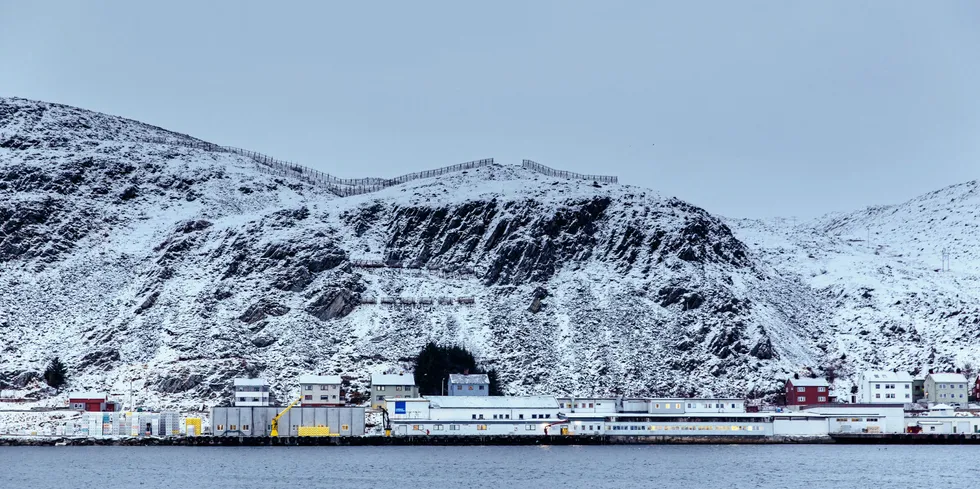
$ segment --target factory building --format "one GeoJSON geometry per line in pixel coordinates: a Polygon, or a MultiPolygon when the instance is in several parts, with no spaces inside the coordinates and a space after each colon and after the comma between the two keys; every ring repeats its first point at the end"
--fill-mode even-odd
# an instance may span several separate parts
{"type": "Polygon", "coordinates": [[[549,426],[559,422],[559,404],[553,396],[508,397],[504,396],[429,396],[424,398],[398,399],[387,399],[386,405],[393,436],[418,435],[540,435],[549,434],[549,426]]]}
{"type": "MultiPolygon", "coordinates": [[[[301,436],[301,428],[327,428],[316,432],[316,436],[362,436],[365,432],[365,409],[361,407],[297,407],[285,411],[279,420],[279,436],[301,436]]],[[[214,407],[211,412],[211,422],[212,434],[216,436],[270,436],[271,424],[276,415],[286,410],[285,406],[270,406],[268,407],[214,407]]]]}

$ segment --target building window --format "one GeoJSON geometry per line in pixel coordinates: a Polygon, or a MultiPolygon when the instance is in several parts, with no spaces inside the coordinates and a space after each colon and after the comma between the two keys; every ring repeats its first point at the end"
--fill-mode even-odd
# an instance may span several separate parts
{"type": "Polygon", "coordinates": [[[473,414],[472,417],[473,420],[477,419],[477,415],[475,414],[473,414]]]}
{"type": "Polygon", "coordinates": [[[505,414],[507,415],[504,415],[505,419],[510,419],[510,415],[509,414],[505,414]]]}
{"type": "Polygon", "coordinates": [[[404,390],[407,391],[411,391],[413,386],[404,386],[404,390]]]}
{"type": "Polygon", "coordinates": [[[344,431],[348,431],[350,429],[349,425],[345,424],[341,425],[341,430],[344,431]]]}
{"type": "Polygon", "coordinates": [[[423,428],[423,426],[421,425],[413,425],[413,430],[416,431],[421,431],[423,428]]]}
{"type": "Polygon", "coordinates": [[[946,385],[944,384],[940,384],[939,388],[946,388],[946,385]]]}
{"type": "Polygon", "coordinates": [[[385,391],[385,386],[378,386],[377,389],[379,391],[385,391]]]}
{"type": "Polygon", "coordinates": [[[229,429],[233,431],[236,430],[237,430],[237,425],[231,425],[230,424],[229,429]]]}
{"type": "Polygon", "coordinates": [[[818,387],[818,392],[826,392],[826,388],[824,387],[818,387]]]}
{"type": "Polygon", "coordinates": [[[484,415],[482,414],[480,414],[478,419],[482,420],[483,418],[484,420],[484,415]]]}
{"type": "Polygon", "coordinates": [[[545,417],[545,418],[550,419],[551,415],[550,414],[546,414],[545,417]]]}
{"type": "Polygon", "coordinates": [[[457,387],[457,390],[462,390],[462,386],[460,385],[455,386],[457,387]]]}
{"type": "Polygon", "coordinates": [[[880,398],[881,394],[880,396],[880,393],[879,393],[875,394],[876,399],[877,398],[880,398]]]}
{"type": "Polygon", "coordinates": [[[565,407],[565,403],[563,402],[561,403],[560,404],[560,408],[564,409],[565,407]]]}
{"type": "Polygon", "coordinates": [[[492,419],[496,420],[498,419],[498,415],[496,414],[494,414],[492,419]]]}
{"type": "Polygon", "coordinates": [[[469,387],[468,385],[468,390],[473,390],[473,386],[471,384],[469,387]]]}
{"type": "Polygon", "coordinates": [[[484,385],[480,385],[479,388],[480,391],[485,390],[485,386],[484,385]]]}
{"type": "Polygon", "coordinates": [[[218,431],[223,431],[224,429],[224,425],[220,424],[216,426],[218,431]]]}
{"type": "Polygon", "coordinates": [[[384,396],[382,395],[378,395],[376,400],[379,401],[380,401],[384,400],[384,396]]]}
{"type": "MultiPolygon", "coordinates": [[[[797,392],[805,392],[805,387],[798,387],[796,388],[797,392]]],[[[707,406],[705,407],[709,407],[711,406],[707,406]]]]}
{"type": "Polygon", "coordinates": [[[402,391],[402,387],[400,386],[396,386],[395,388],[396,392],[398,392],[402,391]]]}
{"type": "Polygon", "coordinates": [[[245,424],[247,425],[242,425],[242,430],[247,431],[249,430],[249,425],[245,424]]]}
{"type": "Polygon", "coordinates": [[[460,429],[460,425],[457,425],[451,424],[449,428],[451,430],[458,430],[460,429]]]}
{"type": "Polygon", "coordinates": [[[587,407],[592,408],[594,407],[594,404],[593,403],[589,403],[589,406],[587,407]]]}
{"type": "Polygon", "coordinates": [[[477,430],[487,430],[487,425],[483,424],[479,425],[477,425],[477,430]]]}
{"type": "Polygon", "coordinates": [[[313,395],[305,395],[304,398],[304,400],[312,400],[313,395]]]}
{"type": "Polygon", "coordinates": [[[805,402],[805,400],[806,400],[804,396],[798,396],[797,399],[798,402],[805,402]]]}
{"type": "Polygon", "coordinates": [[[532,414],[531,417],[533,419],[537,419],[537,414],[532,414]]]}
{"type": "Polygon", "coordinates": [[[311,390],[312,390],[312,385],[305,385],[304,384],[303,389],[308,391],[311,390]]]}
{"type": "Polygon", "coordinates": [[[329,400],[329,396],[327,395],[321,395],[320,398],[321,401],[324,401],[329,400]]]}
{"type": "Polygon", "coordinates": [[[524,414],[519,414],[519,418],[517,419],[523,420],[524,418],[524,414]]]}
{"type": "Polygon", "coordinates": [[[526,430],[529,431],[533,431],[535,429],[534,425],[532,425],[528,424],[527,426],[526,424],[526,430]]]}
{"type": "Polygon", "coordinates": [[[826,402],[826,397],[820,396],[822,397],[818,397],[818,402],[826,402]]]}
{"type": "Polygon", "coordinates": [[[441,424],[437,424],[433,426],[433,430],[436,431],[440,431],[444,429],[444,426],[441,424]]]}
{"type": "Polygon", "coordinates": [[[906,399],[909,399],[910,398],[910,394],[906,393],[905,396],[906,399]]]}

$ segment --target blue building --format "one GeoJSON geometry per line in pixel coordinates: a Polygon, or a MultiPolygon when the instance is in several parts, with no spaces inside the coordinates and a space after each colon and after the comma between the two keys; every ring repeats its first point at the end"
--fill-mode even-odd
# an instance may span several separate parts
{"type": "Polygon", "coordinates": [[[459,374],[450,374],[448,396],[489,396],[489,379],[487,374],[475,374],[471,375],[459,374]]]}

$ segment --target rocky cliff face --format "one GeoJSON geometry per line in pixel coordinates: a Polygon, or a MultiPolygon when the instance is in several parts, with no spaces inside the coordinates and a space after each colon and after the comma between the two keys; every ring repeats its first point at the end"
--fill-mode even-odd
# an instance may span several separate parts
{"type": "MultiPolygon", "coordinates": [[[[836,308],[832,295],[772,258],[773,250],[738,238],[727,224],[698,207],[639,188],[551,178],[515,166],[497,165],[407,183],[367,195],[339,198],[312,186],[259,173],[251,161],[232,155],[143,142],[149,138],[188,138],[150,126],[71,108],[15,99],[0,100],[0,315],[0,384],[27,384],[53,354],[61,354],[73,371],[72,387],[127,392],[133,378],[138,402],[167,406],[225,400],[232,376],[263,375],[285,396],[301,372],[349,375],[353,388],[365,386],[370,373],[405,365],[428,340],[466,345],[489,367],[497,368],[508,392],[649,395],[772,395],[788,373],[840,363],[845,348],[836,329],[823,326],[836,308]]],[[[908,328],[887,338],[896,345],[910,344],[908,328]]],[[[749,221],[737,221],[739,233],[754,229],[749,221]]]]}

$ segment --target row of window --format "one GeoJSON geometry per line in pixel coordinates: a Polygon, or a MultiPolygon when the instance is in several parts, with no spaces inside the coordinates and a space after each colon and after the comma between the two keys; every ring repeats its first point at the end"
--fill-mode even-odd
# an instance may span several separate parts
{"type": "MultiPolygon", "coordinates": [[[[332,399],[337,401],[338,397],[339,396],[335,395],[321,395],[320,397],[320,401],[328,401],[332,399]]],[[[313,400],[313,395],[304,395],[304,400],[309,401],[313,400]]]]}
{"type": "Polygon", "coordinates": [[[375,386],[376,391],[386,391],[386,387],[394,387],[395,392],[396,391],[411,391],[413,388],[413,386],[385,386],[381,385],[383,386],[375,386]]]}
{"type": "MultiPolygon", "coordinates": [[[[957,397],[961,399],[965,397],[961,392],[958,396],[955,394],[948,394],[948,398],[952,399],[957,398],[957,397]]],[[[943,393],[938,396],[941,398],[947,398],[947,393],[943,393]]]]}
{"type": "MultiPolygon", "coordinates": [[[[507,420],[511,419],[509,414],[494,414],[491,419],[498,420],[507,420]]],[[[530,419],[551,419],[551,414],[532,414],[530,419]]],[[[473,414],[471,419],[476,420],[483,420],[485,415],[481,414],[473,414]]],[[[521,420],[525,419],[523,414],[519,414],[517,419],[521,420]]]]}
{"type": "MultiPolygon", "coordinates": [[[[806,402],[806,398],[803,396],[798,396],[797,398],[797,402],[806,402]]],[[[827,398],[824,396],[819,396],[818,398],[818,402],[827,402],[827,398]]]]}
{"type": "MultiPolygon", "coordinates": [[[[318,385],[319,390],[335,390],[339,389],[339,385],[318,385]]],[[[313,390],[314,384],[303,384],[303,390],[309,391],[313,390]]]]}
{"type": "MultiPolygon", "coordinates": [[[[887,389],[896,389],[896,384],[884,384],[884,388],[887,389]]],[[[908,384],[904,384],[904,388],[906,389],[910,389],[912,385],[908,384]]],[[[881,389],[882,384],[875,384],[875,389],[881,389]]]]}
{"type": "MultiPolygon", "coordinates": [[[[838,422],[860,422],[863,420],[860,418],[836,418],[835,421],[838,422]]],[[[878,418],[867,418],[863,421],[870,422],[879,422],[878,418]]]]}
{"type": "MultiPolygon", "coordinates": [[[[824,387],[818,387],[817,390],[819,392],[826,392],[828,388],[824,387]]],[[[805,392],[806,388],[807,387],[797,387],[797,392],[805,392]]]]}
{"type": "MultiPolygon", "coordinates": [[[[486,385],[479,385],[477,389],[481,391],[485,390],[486,385]]],[[[455,390],[463,390],[464,386],[462,385],[457,385],[455,390]]],[[[474,386],[472,385],[468,385],[468,390],[474,390],[474,386]]]]}
{"type": "MultiPolygon", "coordinates": [[[[584,402],[580,403],[574,403],[574,406],[572,403],[568,403],[568,407],[571,408],[594,408],[594,403],[587,403],[584,402]]],[[[564,408],[566,407],[566,403],[562,402],[560,404],[560,408],[564,408]]]]}
{"type": "MultiPolygon", "coordinates": [[[[237,425],[229,425],[228,428],[229,431],[237,431],[238,429],[237,425]]],[[[224,425],[220,424],[218,424],[216,428],[216,431],[221,432],[219,431],[224,431],[224,425]]],[[[243,431],[248,431],[250,426],[251,425],[245,424],[241,427],[242,432],[243,431]]]]}
{"type": "MultiPolygon", "coordinates": [[[[886,399],[893,399],[897,398],[896,393],[886,393],[885,396],[886,399]]],[[[875,397],[875,398],[879,399],[881,398],[881,394],[876,392],[875,397]]],[[[909,399],[911,398],[910,394],[906,393],[904,396],[905,399],[909,399]]]]}
{"type": "Polygon", "coordinates": [[[239,402],[259,402],[261,398],[254,398],[238,397],[237,400],[239,402]]]}
{"type": "Polygon", "coordinates": [[[763,426],[747,425],[702,425],[698,426],[672,425],[630,425],[624,426],[614,425],[605,427],[609,431],[763,431],[763,426]]]}
{"type": "Polygon", "coordinates": [[[268,387],[266,386],[235,386],[235,392],[268,392],[268,387]]]}
{"type": "MultiPolygon", "coordinates": [[[[967,388],[967,384],[948,384],[948,388],[967,388]]],[[[947,388],[947,384],[939,384],[939,388],[943,389],[947,388]]]]}

